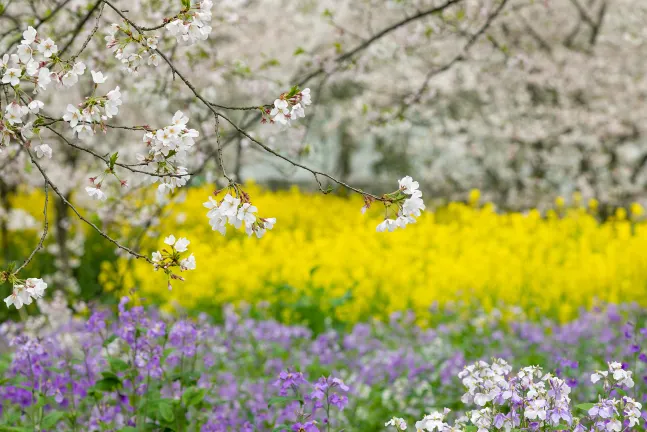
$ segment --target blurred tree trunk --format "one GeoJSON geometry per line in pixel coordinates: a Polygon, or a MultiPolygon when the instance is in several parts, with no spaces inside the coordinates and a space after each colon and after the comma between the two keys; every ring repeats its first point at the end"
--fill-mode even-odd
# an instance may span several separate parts
{"type": "Polygon", "coordinates": [[[0,180],[0,205],[4,211],[4,217],[0,221],[0,235],[2,239],[3,260],[7,263],[10,259],[9,241],[8,228],[7,218],[10,210],[9,193],[10,192],[9,187],[6,183],[0,180]]]}
{"type": "MultiPolygon", "coordinates": [[[[346,121],[340,126],[339,145],[339,151],[336,163],[336,171],[341,181],[347,182],[352,173],[352,157],[357,149],[357,145],[348,130],[350,122],[346,121]]],[[[345,188],[341,188],[338,192],[342,195],[347,196],[350,192],[345,188]]]]}
{"type": "Polygon", "coordinates": [[[240,136],[237,141],[236,148],[236,155],[234,171],[235,179],[237,182],[242,183],[241,175],[242,163],[242,152],[243,148],[242,143],[242,139],[240,136]]]}
{"type": "MultiPolygon", "coordinates": [[[[56,196],[55,204],[56,214],[55,218],[56,236],[56,240],[58,248],[58,259],[60,263],[60,267],[59,270],[66,276],[62,279],[65,280],[72,275],[69,253],[67,246],[67,243],[69,236],[68,224],[67,219],[69,215],[68,207],[60,197],[56,196]]],[[[67,201],[72,197],[70,192],[65,197],[67,201]]]]}

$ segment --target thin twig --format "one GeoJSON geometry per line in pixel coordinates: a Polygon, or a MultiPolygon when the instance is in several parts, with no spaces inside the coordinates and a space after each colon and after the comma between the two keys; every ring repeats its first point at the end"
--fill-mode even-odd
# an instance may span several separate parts
{"type": "Polygon", "coordinates": [[[28,265],[38,251],[42,249],[45,239],[48,233],[48,204],[49,200],[48,187],[48,181],[45,181],[44,187],[45,197],[43,212],[44,215],[43,232],[37,245],[35,249],[31,253],[21,266],[16,269],[12,274],[16,275],[24,268],[28,265]]]}
{"type": "Polygon", "coordinates": [[[32,162],[37,168],[47,183],[51,186],[54,191],[67,206],[75,213],[77,217],[91,227],[103,237],[121,249],[138,259],[143,259],[152,265],[154,263],[147,257],[138,253],[127,247],[122,245],[103,231],[92,222],[85,218],[80,213],[65,197],[49,178],[39,163],[38,163],[29,150],[27,151],[32,162]]]}

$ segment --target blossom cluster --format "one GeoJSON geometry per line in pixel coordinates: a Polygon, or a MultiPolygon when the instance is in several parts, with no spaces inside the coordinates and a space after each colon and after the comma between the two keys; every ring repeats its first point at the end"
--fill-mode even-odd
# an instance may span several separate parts
{"type": "Polygon", "coordinates": [[[0,62],[0,72],[2,75],[2,83],[15,87],[19,86],[21,81],[25,81],[34,83],[34,93],[47,89],[47,87],[51,82],[53,77],[58,81],[69,87],[74,84],[62,79],[67,74],[65,71],[66,67],[58,74],[52,74],[47,66],[56,63],[57,59],[58,48],[54,41],[48,38],[44,39],[39,38],[37,31],[33,27],[29,26],[22,34],[23,38],[15,53],[11,54],[5,54],[0,62]]]}
{"type": "Polygon", "coordinates": [[[36,278],[29,278],[24,281],[18,281],[14,283],[12,293],[4,299],[7,307],[13,305],[16,309],[20,309],[24,305],[28,305],[32,303],[33,299],[39,299],[43,297],[47,284],[42,279],[36,278]]]}
{"type": "Polygon", "coordinates": [[[212,17],[211,11],[213,4],[211,0],[201,0],[195,5],[183,11],[166,24],[165,28],[171,36],[175,37],[178,43],[193,44],[199,41],[206,40],[211,32],[212,28],[210,24],[212,17]]]}
{"type": "MultiPolygon", "coordinates": [[[[53,80],[58,87],[71,87],[78,82],[78,76],[84,74],[85,66],[83,62],[74,62],[62,60],[57,56],[58,46],[49,38],[43,39],[39,37],[37,30],[30,25],[22,34],[23,38],[13,54],[4,54],[0,62],[0,83],[12,87],[15,97],[13,101],[7,100],[4,112],[0,112],[0,152],[3,146],[8,146],[11,139],[18,139],[18,133],[24,140],[28,141],[35,135],[33,121],[24,118],[30,114],[37,115],[44,106],[44,102],[29,98],[24,91],[24,84],[33,84],[33,94],[46,90],[53,80]],[[57,72],[53,72],[53,68],[57,68],[57,72]]],[[[51,156],[51,146],[41,147],[40,156],[51,156]]]]}
{"type": "MultiPolygon", "coordinates": [[[[386,217],[375,229],[379,232],[387,231],[391,232],[398,228],[405,228],[408,224],[416,222],[416,217],[420,216],[425,207],[422,197],[422,193],[419,188],[419,183],[413,180],[410,176],[406,176],[398,181],[399,185],[399,190],[391,194],[387,194],[385,204],[387,207],[387,217],[390,206],[395,205],[397,210],[395,211],[396,219],[386,217]]],[[[361,209],[364,213],[370,205],[371,201],[366,201],[365,206],[361,209]]]]}
{"type": "MultiPolygon", "coordinates": [[[[95,134],[92,125],[97,124],[105,131],[105,121],[117,115],[119,111],[119,106],[122,104],[120,88],[118,85],[116,88],[108,92],[103,96],[91,96],[86,98],[85,101],[76,106],[68,104],[63,118],[70,126],[79,138],[86,137],[91,137],[95,134]]],[[[93,79],[96,85],[105,82],[106,77],[99,72],[92,71],[93,79]]]]}
{"type": "MultiPolygon", "coordinates": [[[[157,49],[161,37],[155,33],[133,31],[129,23],[118,24],[114,23],[108,29],[105,37],[106,47],[114,52],[115,58],[120,61],[129,73],[137,73],[144,60],[147,65],[159,66],[160,56],[157,49]]],[[[165,28],[170,36],[176,37],[177,42],[189,45],[207,39],[212,29],[210,25],[212,15],[211,11],[213,4],[211,0],[202,0],[194,5],[190,5],[173,17],[165,20],[165,28]]]]}
{"type": "Polygon", "coordinates": [[[281,94],[279,98],[274,101],[272,108],[262,108],[262,123],[277,123],[289,126],[293,120],[305,117],[305,112],[304,108],[312,103],[311,98],[310,89],[299,90],[296,85],[289,92],[281,94]]]}
{"type": "Polygon", "coordinates": [[[187,154],[195,144],[194,138],[199,137],[199,131],[187,128],[188,117],[178,110],[173,116],[171,125],[154,131],[145,132],[143,140],[148,148],[148,155],[137,155],[139,161],[147,164],[152,163],[156,164],[155,176],[150,179],[154,182],[159,182],[158,191],[164,193],[185,185],[190,178],[187,168],[181,165],[186,162],[187,154]]]}
{"type": "Polygon", "coordinates": [[[155,35],[146,36],[141,34],[135,35],[127,24],[120,25],[113,23],[108,29],[105,37],[106,47],[114,52],[115,58],[121,62],[125,69],[130,73],[137,73],[139,68],[145,59],[148,65],[158,66],[160,58],[156,51],[159,37],[155,35]],[[121,37],[120,33],[126,34],[126,37],[121,37]]]}
{"type": "Polygon", "coordinates": [[[213,231],[217,231],[224,235],[226,234],[226,228],[228,224],[239,230],[243,225],[248,236],[254,234],[259,238],[263,237],[266,231],[272,229],[276,222],[276,218],[266,218],[260,217],[256,214],[258,210],[251,202],[249,195],[242,190],[238,184],[233,187],[236,197],[228,193],[219,201],[210,195],[209,200],[202,205],[209,210],[206,215],[209,219],[209,223],[213,231]]]}
{"type": "Polygon", "coordinates": [[[171,280],[175,279],[183,281],[182,277],[173,273],[171,269],[175,267],[179,267],[180,271],[196,270],[196,261],[194,255],[190,254],[188,257],[182,258],[181,254],[187,252],[190,241],[185,238],[176,239],[172,234],[164,239],[164,243],[170,247],[170,250],[164,249],[160,251],[153,252],[152,257],[153,266],[156,271],[162,269],[168,278],[168,288],[171,289],[171,280]]]}

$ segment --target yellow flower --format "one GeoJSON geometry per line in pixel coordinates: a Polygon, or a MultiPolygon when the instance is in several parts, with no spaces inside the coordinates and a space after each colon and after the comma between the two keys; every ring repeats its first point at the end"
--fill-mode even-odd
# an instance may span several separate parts
{"type": "Polygon", "coordinates": [[[471,205],[475,205],[479,202],[481,194],[479,189],[473,189],[469,192],[469,196],[468,200],[471,205]]]}
{"type": "MultiPolygon", "coordinates": [[[[480,206],[453,202],[432,212],[425,212],[416,223],[392,233],[376,233],[375,228],[383,216],[378,202],[363,216],[359,210],[365,204],[361,198],[302,193],[297,188],[272,193],[252,184],[244,187],[262,217],[277,217],[276,226],[261,239],[247,237],[244,232],[230,229],[225,237],[211,230],[203,203],[214,189],[207,186],[185,190],[186,199],[170,207],[142,244],[142,253],[148,254],[163,247],[163,238],[169,234],[190,239],[189,251],[195,255],[198,269],[181,273],[186,282],[175,281],[169,292],[165,276],[143,261],[123,258],[116,263],[101,263],[101,281],[105,289],[125,295],[134,287],[141,298],[168,306],[176,304],[205,311],[226,303],[270,303],[285,320],[293,320],[296,307],[318,308],[333,317],[350,322],[385,316],[394,311],[413,310],[423,323],[429,316],[429,307],[436,304],[457,309],[457,316],[469,316],[468,305],[477,304],[490,309],[510,310],[504,306],[518,306],[518,313],[531,318],[551,317],[563,320],[571,319],[581,307],[590,307],[600,301],[637,302],[647,305],[647,291],[635,288],[647,285],[647,223],[627,219],[625,209],[619,209],[613,222],[601,223],[583,209],[563,207],[560,211],[550,210],[544,216],[537,210],[499,214],[490,202],[480,206]]],[[[42,201],[42,195],[18,194],[12,201],[13,205],[24,208],[39,221],[43,211],[32,203],[42,201]]],[[[28,236],[11,235],[27,255],[37,240],[38,230],[31,230],[28,236]]],[[[137,234],[136,227],[124,227],[124,236],[137,234]]],[[[597,201],[591,200],[588,207],[597,209],[597,201]]],[[[631,215],[637,214],[638,207],[632,206],[631,215]]]]}
{"type": "Polygon", "coordinates": [[[641,204],[637,203],[633,202],[630,207],[630,212],[633,217],[636,218],[640,217],[644,215],[644,209],[641,204]]]}
{"type": "Polygon", "coordinates": [[[588,205],[591,210],[595,212],[597,211],[599,206],[599,202],[595,199],[591,198],[588,202],[588,205]]]}
{"type": "MultiPolygon", "coordinates": [[[[296,189],[271,193],[253,185],[245,187],[262,216],[277,217],[277,225],[260,240],[230,230],[225,237],[211,230],[202,205],[213,189],[206,187],[189,189],[183,203],[176,205],[156,230],[160,234],[147,245],[148,251],[157,250],[164,235],[172,233],[189,239],[197,262],[197,270],[181,274],[187,279],[169,291],[163,274],[154,272],[151,266],[138,260],[122,260],[117,271],[125,276],[119,289],[125,292],[137,287],[142,297],[158,299],[167,304],[178,303],[186,307],[203,308],[210,304],[267,302],[284,305],[315,302],[332,316],[352,322],[397,311],[411,309],[424,319],[431,304],[479,303],[487,308],[516,305],[532,317],[550,316],[565,320],[573,316],[581,306],[593,306],[594,299],[647,302],[647,291],[634,289],[647,283],[647,232],[644,224],[636,224],[633,236],[628,221],[601,224],[591,215],[581,210],[564,208],[560,218],[551,210],[544,219],[537,210],[520,213],[497,214],[490,203],[481,208],[456,202],[422,215],[417,223],[392,233],[376,233],[375,228],[382,216],[377,204],[363,216],[359,210],[365,204],[360,198],[301,193],[296,189]]],[[[102,280],[121,281],[114,270],[102,280]]],[[[281,313],[289,320],[292,312],[287,308],[281,313]]]]}
{"type": "Polygon", "coordinates": [[[627,213],[626,209],[622,208],[617,208],[615,212],[615,216],[617,220],[622,221],[627,219],[627,213]]]}

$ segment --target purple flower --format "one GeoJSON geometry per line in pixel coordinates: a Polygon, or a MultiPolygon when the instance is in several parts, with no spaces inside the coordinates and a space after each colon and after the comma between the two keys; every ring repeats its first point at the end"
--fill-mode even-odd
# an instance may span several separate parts
{"type": "Polygon", "coordinates": [[[336,407],[340,410],[344,409],[348,403],[348,399],[346,396],[342,395],[341,396],[336,393],[334,393],[329,397],[328,401],[330,404],[336,407]]]}
{"type": "Polygon", "coordinates": [[[319,432],[319,430],[314,423],[315,422],[307,422],[305,423],[296,423],[291,427],[292,431],[297,432],[319,432]]]}

